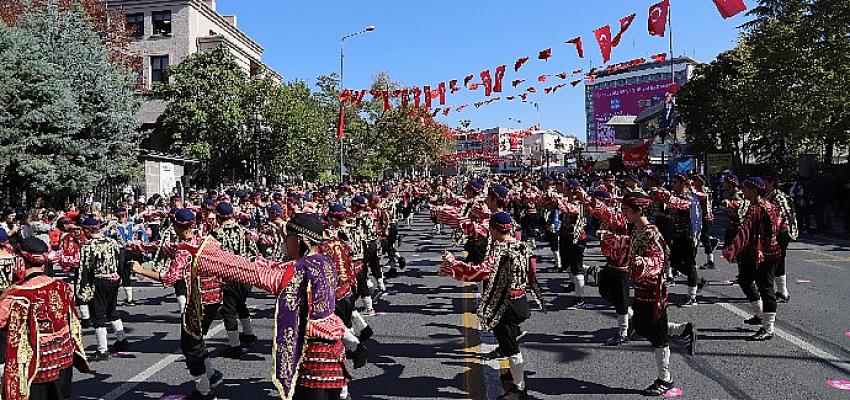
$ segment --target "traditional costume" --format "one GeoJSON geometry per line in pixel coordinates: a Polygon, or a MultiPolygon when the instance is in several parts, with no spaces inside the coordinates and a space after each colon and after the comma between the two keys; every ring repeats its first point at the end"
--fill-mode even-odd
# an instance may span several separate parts
{"type": "Polygon", "coordinates": [[[793,199],[778,188],[778,175],[771,174],[763,179],[772,186],[773,190],[766,195],[765,199],[778,207],[781,212],[781,222],[777,238],[781,253],[775,272],[776,294],[777,300],[784,303],[789,301],[790,297],[787,285],[786,264],[787,249],[791,241],[796,240],[799,234],[799,231],[796,212],[793,199]]]}

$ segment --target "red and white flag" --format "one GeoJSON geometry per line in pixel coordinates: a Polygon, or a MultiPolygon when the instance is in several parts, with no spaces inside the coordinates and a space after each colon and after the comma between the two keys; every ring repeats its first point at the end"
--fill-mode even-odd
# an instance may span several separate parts
{"type": "Polygon", "coordinates": [[[612,47],[617,47],[623,35],[628,29],[633,22],[637,14],[632,14],[619,20],[621,25],[620,30],[617,34],[612,40],[611,43],[612,47]]]}
{"type": "Polygon", "coordinates": [[[598,42],[603,59],[603,63],[606,63],[610,61],[611,51],[612,47],[611,38],[611,30],[609,25],[596,29],[594,33],[598,42]]]}
{"type": "Polygon", "coordinates": [[[523,58],[519,58],[515,63],[514,68],[515,72],[519,70],[523,65],[525,63],[529,60],[529,57],[521,57],[523,58]]]}
{"type": "Polygon", "coordinates": [[[501,65],[496,67],[495,74],[495,81],[493,87],[493,92],[502,92],[502,83],[505,75],[506,65],[501,65]]]}
{"type": "Polygon", "coordinates": [[[664,37],[666,29],[669,10],[669,0],[664,0],[651,6],[649,10],[648,27],[649,34],[653,36],[664,37]]]}
{"type": "Polygon", "coordinates": [[[480,76],[482,80],[482,83],[485,89],[485,96],[490,96],[492,92],[492,81],[491,77],[490,70],[485,70],[480,73],[480,76]]]}
{"type": "Polygon", "coordinates": [[[579,58],[584,58],[584,53],[583,49],[582,40],[580,36],[567,41],[566,43],[575,45],[579,58]]]}
{"type": "Polygon", "coordinates": [[[743,0],[713,0],[718,10],[724,19],[730,18],[746,10],[747,7],[743,0]]]}

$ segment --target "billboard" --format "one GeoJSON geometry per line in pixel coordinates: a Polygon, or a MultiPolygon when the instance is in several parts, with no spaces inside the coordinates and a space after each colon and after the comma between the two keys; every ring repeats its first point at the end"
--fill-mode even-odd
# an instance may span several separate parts
{"type": "Polygon", "coordinates": [[[631,115],[636,116],[645,109],[665,100],[666,91],[670,85],[670,81],[665,80],[661,81],[647,82],[595,90],[592,95],[593,107],[593,116],[595,123],[596,145],[608,145],[613,144],[615,136],[615,129],[605,124],[614,116],[623,115],[631,115]]]}

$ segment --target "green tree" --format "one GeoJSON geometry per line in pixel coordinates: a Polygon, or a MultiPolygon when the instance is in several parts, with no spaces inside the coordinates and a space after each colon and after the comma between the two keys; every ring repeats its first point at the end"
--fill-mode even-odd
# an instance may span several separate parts
{"type": "Polygon", "coordinates": [[[137,173],[138,162],[136,158],[140,137],[136,129],[135,113],[139,107],[134,95],[135,78],[110,62],[110,49],[96,33],[91,19],[84,10],[48,4],[38,8],[24,11],[13,26],[0,27],[0,136],[0,148],[9,153],[0,156],[0,171],[4,185],[59,197],[77,193],[109,181],[116,182],[126,181],[137,173]]]}

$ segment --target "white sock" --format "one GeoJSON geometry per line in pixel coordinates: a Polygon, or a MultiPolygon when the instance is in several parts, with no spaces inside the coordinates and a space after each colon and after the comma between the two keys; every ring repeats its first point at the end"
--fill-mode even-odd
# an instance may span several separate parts
{"type": "Polygon", "coordinates": [[[561,269],[562,267],[561,259],[558,251],[553,251],[555,261],[555,265],[557,269],[561,269]]]}
{"type": "Polygon", "coordinates": [[[128,302],[132,302],[133,300],[133,288],[130,286],[125,286],[124,289],[126,296],[126,298],[128,302]]]}
{"type": "Polygon", "coordinates": [[[368,326],[364,318],[359,312],[355,310],[352,314],[352,321],[353,329],[356,335],[358,335],[368,326]]]}
{"type": "Polygon", "coordinates": [[[187,300],[186,296],[180,295],[176,297],[178,298],[177,299],[179,310],[182,313],[185,309],[187,304],[187,300]]]}
{"type": "Polygon", "coordinates": [[[714,261],[714,255],[713,253],[709,253],[708,255],[707,253],[707,261],[713,263],[714,261]]]}
{"type": "Polygon", "coordinates": [[[775,312],[771,313],[764,313],[763,326],[764,329],[769,333],[774,333],[774,328],[776,316],[775,312]]]}
{"type": "Polygon", "coordinates": [[[365,309],[364,312],[372,312],[374,311],[373,304],[373,300],[370,295],[362,298],[363,300],[364,305],[365,309]]]}
{"type": "Polygon", "coordinates": [[[763,320],[764,316],[762,302],[763,301],[760,300],[751,302],[750,303],[755,317],[757,317],[763,320]]]}
{"type": "Polygon", "coordinates": [[[347,384],[346,386],[343,386],[340,393],[339,399],[343,400],[348,398],[349,393],[347,384]]]}
{"type": "Polygon", "coordinates": [[[670,350],[669,346],[662,348],[655,348],[655,354],[656,364],[658,371],[658,379],[662,380],[669,383],[672,379],[669,366],[670,350]]]}
{"type": "Polygon", "coordinates": [[[254,333],[253,334],[252,322],[250,318],[245,318],[247,319],[242,319],[240,320],[242,327],[242,333],[246,335],[253,335],[254,333]]]}
{"type": "Polygon", "coordinates": [[[239,337],[239,331],[237,330],[235,331],[227,331],[228,343],[230,347],[239,347],[241,344],[239,337]]]}
{"type": "Polygon", "coordinates": [[[626,336],[628,333],[629,320],[628,315],[618,315],[617,318],[619,331],[619,335],[622,336],[626,336]]]}
{"type": "Polygon", "coordinates": [[[585,278],[584,274],[579,274],[577,275],[572,275],[572,279],[575,286],[575,296],[580,298],[584,298],[585,278]]]}
{"type": "Polygon", "coordinates": [[[89,320],[90,316],[89,309],[87,304],[80,304],[79,308],[81,319],[85,320],[89,320]]]}
{"type": "Polygon", "coordinates": [[[118,341],[122,341],[126,339],[126,337],[122,320],[119,319],[111,322],[111,325],[115,333],[116,337],[118,341]]]}
{"type": "Polygon", "coordinates": [[[215,372],[215,368],[213,366],[209,357],[208,357],[204,359],[205,373],[206,378],[209,380],[215,372]]]}
{"type": "Polygon", "coordinates": [[[193,377],[194,381],[195,381],[196,389],[200,394],[205,395],[211,392],[210,381],[206,374],[203,375],[193,377]]]}
{"type": "Polygon", "coordinates": [[[679,323],[668,322],[668,335],[672,336],[675,335],[677,336],[681,334],[684,330],[685,324],[679,323]]]}
{"type": "Polygon", "coordinates": [[[517,387],[521,391],[525,389],[524,375],[524,368],[525,362],[523,358],[522,353],[518,353],[508,358],[510,368],[510,372],[514,383],[517,387]]]}
{"type": "Polygon", "coordinates": [[[367,287],[370,291],[374,289],[376,286],[376,282],[375,284],[376,279],[374,277],[370,276],[367,280],[367,287]]]}
{"type": "Polygon", "coordinates": [[[377,279],[378,287],[380,290],[385,292],[386,291],[386,287],[385,283],[384,278],[379,278],[377,279]]]}
{"type": "Polygon", "coordinates": [[[779,276],[775,277],[776,287],[777,292],[778,292],[784,296],[788,296],[789,292],[788,293],[787,280],[787,275],[781,275],[783,276],[779,276]]]}
{"type": "Polygon", "coordinates": [[[356,336],[352,331],[352,329],[346,329],[346,330],[342,339],[346,350],[351,351],[355,351],[360,343],[359,339],[356,336]]]}
{"type": "Polygon", "coordinates": [[[689,286],[688,289],[688,294],[689,298],[694,299],[697,297],[697,292],[698,288],[695,286],[689,286]]]}
{"type": "Polygon", "coordinates": [[[97,348],[98,352],[104,353],[108,351],[107,334],[107,327],[99,327],[95,329],[95,333],[97,342],[97,348]]]}

